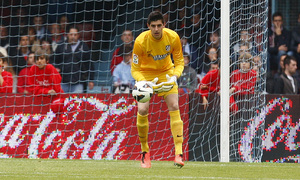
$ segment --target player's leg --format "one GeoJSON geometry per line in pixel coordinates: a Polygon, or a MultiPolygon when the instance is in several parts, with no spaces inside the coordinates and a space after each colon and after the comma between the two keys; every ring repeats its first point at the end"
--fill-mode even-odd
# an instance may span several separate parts
{"type": "Polygon", "coordinates": [[[151,168],[150,155],[148,143],[148,135],[149,125],[148,118],[149,102],[145,102],[147,103],[138,103],[137,125],[137,127],[139,138],[141,145],[142,154],[141,161],[141,166],[144,168],[151,168]]]}
{"type": "Polygon", "coordinates": [[[183,151],[182,153],[183,134],[183,122],[181,119],[179,109],[178,98],[178,94],[170,94],[165,96],[165,100],[169,110],[170,118],[170,122],[171,130],[173,137],[175,148],[175,161],[174,159],[175,165],[176,165],[180,167],[184,166],[184,161],[183,163],[182,157],[183,151]]]}

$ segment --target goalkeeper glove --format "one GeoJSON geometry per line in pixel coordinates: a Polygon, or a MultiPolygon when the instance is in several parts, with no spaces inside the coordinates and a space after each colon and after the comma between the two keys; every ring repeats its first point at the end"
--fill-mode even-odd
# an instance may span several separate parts
{"type": "Polygon", "coordinates": [[[175,76],[169,77],[168,73],[166,76],[167,80],[167,82],[163,82],[162,89],[165,93],[166,92],[170,91],[173,87],[173,86],[177,84],[177,77],[175,76]]]}
{"type": "Polygon", "coordinates": [[[147,81],[148,85],[151,86],[154,92],[159,92],[157,93],[162,92],[162,83],[158,84],[156,84],[158,80],[157,76],[156,78],[155,78],[151,81],[147,81]]]}

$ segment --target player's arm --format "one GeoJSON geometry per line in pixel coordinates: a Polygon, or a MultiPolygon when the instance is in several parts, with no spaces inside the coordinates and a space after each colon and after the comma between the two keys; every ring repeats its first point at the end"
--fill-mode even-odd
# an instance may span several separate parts
{"type": "Polygon", "coordinates": [[[2,88],[1,93],[12,93],[13,87],[12,89],[13,85],[13,79],[12,75],[7,73],[5,76],[2,76],[0,71],[0,83],[1,83],[0,87],[5,87],[3,88],[2,88]]]}
{"type": "Polygon", "coordinates": [[[200,85],[200,93],[202,96],[203,97],[205,96],[207,98],[211,88],[210,85],[211,87],[211,74],[206,74],[202,79],[200,85]]]}
{"type": "MultiPolygon", "coordinates": [[[[61,76],[56,69],[52,66],[51,67],[51,71],[52,87],[54,91],[55,94],[60,92],[61,90],[61,82],[62,78],[61,76]]],[[[49,90],[48,93],[49,95],[49,90]]],[[[52,90],[51,92],[53,92],[52,90]]]]}
{"type": "Polygon", "coordinates": [[[167,82],[164,82],[163,85],[163,91],[168,91],[172,89],[175,84],[177,84],[177,80],[181,75],[184,68],[184,61],[180,39],[178,35],[176,35],[176,37],[173,43],[173,46],[174,48],[172,52],[174,63],[175,69],[174,67],[174,72],[172,77],[169,77],[169,75],[166,76],[167,80],[167,82]]]}
{"type": "Polygon", "coordinates": [[[142,73],[141,72],[141,61],[140,57],[141,58],[143,54],[143,51],[141,45],[137,42],[135,42],[133,50],[133,54],[131,66],[131,73],[133,78],[137,81],[146,81],[146,80],[142,73]]]}
{"type": "Polygon", "coordinates": [[[237,92],[241,90],[241,84],[239,79],[236,74],[237,72],[238,71],[234,71],[230,76],[230,81],[231,85],[230,92],[229,90],[230,94],[231,94],[235,92],[237,92]]]}
{"type": "Polygon", "coordinates": [[[184,67],[184,60],[182,51],[182,47],[179,36],[177,35],[173,46],[174,48],[172,53],[174,62],[175,69],[174,70],[174,77],[175,75],[178,79],[180,77],[183,71],[184,67]]]}

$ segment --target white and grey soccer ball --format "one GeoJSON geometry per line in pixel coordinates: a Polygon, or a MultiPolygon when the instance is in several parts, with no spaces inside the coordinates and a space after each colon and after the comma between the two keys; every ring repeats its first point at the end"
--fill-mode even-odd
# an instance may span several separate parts
{"type": "Polygon", "coordinates": [[[136,101],[143,103],[148,102],[151,98],[153,94],[153,90],[151,86],[149,85],[147,81],[140,81],[136,83],[133,89],[132,94],[132,95],[136,101]]]}

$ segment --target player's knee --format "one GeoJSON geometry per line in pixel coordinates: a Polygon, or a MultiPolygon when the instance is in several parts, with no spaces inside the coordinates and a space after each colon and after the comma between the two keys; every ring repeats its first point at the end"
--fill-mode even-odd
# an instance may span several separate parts
{"type": "Polygon", "coordinates": [[[173,103],[168,106],[169,110],[170,111],[174,111],[179,110],[179,104],[177,103],[173,103]]]}
{"type": "Polygon", "coordinates": [[[143,116],[147,115],[148,113],[149,108],[147,107],[139,107],[138,109],[138,113],[143,116]]]}

